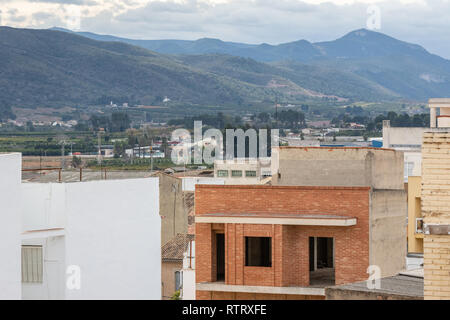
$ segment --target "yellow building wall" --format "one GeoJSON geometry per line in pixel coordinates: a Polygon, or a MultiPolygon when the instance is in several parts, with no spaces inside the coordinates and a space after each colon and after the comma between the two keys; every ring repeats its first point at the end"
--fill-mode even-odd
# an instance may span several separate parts
{"type": "MultiPolygon", "coordinates": [[[[434,130],[430,132],[425,132],[422,149],[422,212],[425,224],[450,224],[450,129],[447,131],[440,131],[434,130]]],[[[450,299],[450,235],[424,235],[424,298],[428,300],[433,299],[450,299]]]]}
{"type": "Polygon", "coordinates": [[[422,181],[421,177],[411,177],[411,175],[408,179],[408,253],[423,253],[423,233],[416,233],[416,218],[422,218],[421,205],[421,191],[422,186],[421,185],[422,181]]]}

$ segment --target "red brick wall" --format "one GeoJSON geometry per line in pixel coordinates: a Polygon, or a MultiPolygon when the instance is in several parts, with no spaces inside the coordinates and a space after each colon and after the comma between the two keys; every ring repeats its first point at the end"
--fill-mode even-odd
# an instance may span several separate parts
{"type": "MultiPolygon", "coordinates": [[[[211,186],[201,185],[196,187],[195,204],[196,215],[211,213],[277,213],[298,215],[303,214],[332,214],[357,218],[357,225],[349,227],[327,227],[229,224],[225,224],[226,252],[226,283],[238,285],[282,286],[309,286],[309,237],[335,237],[335,254],[336,284],[340,284],[367,279],[366,271],[369,264],[369,188],[303,187],[247,186],[211,186]],[[272,268],[245,267],[244,236],[253,236],[272,237],[272,268]]],[[[209,282],[214,280],[211,239],[213,232],[210,224],[197,223],[196,228],[196,270],[197,282],[209,282]]]]}

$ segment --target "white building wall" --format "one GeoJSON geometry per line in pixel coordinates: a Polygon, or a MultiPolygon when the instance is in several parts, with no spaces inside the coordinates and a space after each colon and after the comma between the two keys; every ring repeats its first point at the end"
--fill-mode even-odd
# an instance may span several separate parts
{"type": "Polygon", "coordinates": [[[161,223],[159,213],[159,185],[158,178],[111,181],[100,181],[66,184],[66,211],[67,215],[66,236],[66,266],[76,265],[81,269],[81,286],[79,290],[66,290],[66,299],[161,299],[161,254],[160,237],[161,223]]]}
{"type": "Polygon", "coordinates": [[[55,228],[64,228],[65,224],[65,216],[64,212],[65,204],[65,185],[56,183],[24,183],[21,188],[23,201],[21,202],[22,212],[22,231],[41,230],[55,228]]]}
{"type": "Polygon", "coordinates": [[[222,185],[226,184],[224,179],[209,177],[183,177],[182,180],[182,191],[194,192],[195,190],[195,185],[199,184],[202,185],[222,185]]]}
{"type": "MultiPolygon", "coordinates": [[[[256,159],[237,159],[233,160],[216,160],[214,163],[214,177],[219,178],[224,180],[226,185],[251,185],[260,184],[261,178],[261,162],[256,159]],[[235,170],[243,172],[241,177],[233,177],[231,172],[235,170]],[[246,171],[256,171],[256,176],[252,177],[246,177],[246,171]],[[228,172],[228,177],[219,176],[218,172],[223,170],[228,172]]],[[[266,167],[270,168],[270,162],[266,167]]]]}
{"type": "Polygon", "coordinates": [[[391,127],[389,121],[383,121],[383,148],[390,148],[398,150],[410,150],[415,149],[420,150],[422,144],[423,132],[427,129],[422,127],[391,127]]]}
{"type": "Polygon", "coordinates": [[[188,247],[188,249],[184,256],[183,262],[182,277],[183,284],[182,285],[181,296],[182,300],[196,300],[196,292],[195,269],[195,241],[192,241],[192,246],[188,247]],[[191,255],[190,249],[192,247],[192,253],[191,255]]]}
{"type": "Polygon", "coordinates": [[[0,300],[14,300],[21,299],[21,246],[20,233],[21,229],[20,212],[19,204],[21,200],[20,195],[21,171],[21,154],[0,154],[0,300]]]}
{"type": "Polygon", "coordinates": [[[25,240],[21,243],[24,245],[37,245],[43,247],[43,272],[42,283],[22,283],[22,300],[61,300],[65,299],[65,240],[63,236],[58,237],[53,237],[42,239],[33,239],[25,240]]]}

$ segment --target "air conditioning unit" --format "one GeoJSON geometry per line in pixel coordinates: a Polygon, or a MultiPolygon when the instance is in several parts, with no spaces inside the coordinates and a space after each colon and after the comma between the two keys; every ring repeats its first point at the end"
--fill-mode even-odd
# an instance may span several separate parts
{"type": "Polygon", "coordinates": [[[415,233],[424,233],[424,227],[423,218],[416,218],[415,229],[415,233]]]}

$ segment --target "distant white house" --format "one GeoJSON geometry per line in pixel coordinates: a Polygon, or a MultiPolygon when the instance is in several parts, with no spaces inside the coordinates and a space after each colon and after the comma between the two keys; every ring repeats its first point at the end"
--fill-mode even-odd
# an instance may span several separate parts
{"type": "Polygon", "coordinates": [[[0,155],[0,250],[2,261],[0,265],[0,298],[17,299],[161,299],[161,261],[160,242],[161,222],[159,214],[159,178],[99,181],[72,183],[20,183],[21,165],[20,155],[0,155]]]}

